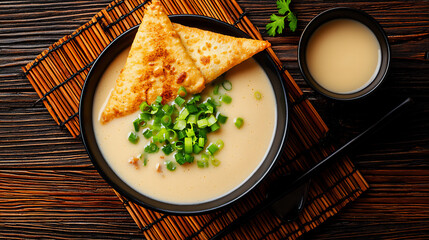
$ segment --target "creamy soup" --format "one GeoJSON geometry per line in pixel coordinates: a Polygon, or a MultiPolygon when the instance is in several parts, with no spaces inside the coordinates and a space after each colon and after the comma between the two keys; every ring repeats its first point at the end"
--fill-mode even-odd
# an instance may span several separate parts
{"type": "MultiPolygon", "coordinates": [[[[167,159],[175,163],[174,155],[165,156],[161,150],[157,153],[148,155],[148,161],[146,166],[139,160],[136,165],[128,163],[129,159],[142,153],[149,140],[145,139],[140,132],[140,141],[136,144],[132,144],[127,140],[128,133],[133,130],[132,121],[138,117],[138,112],[121,118],[115,119],[103,125],[98,121],[100,115],[122,67],[126,61],[128,50],[124,50],[110,65],[106,70],[99,83],[94,99],[93,115],[95,136],[104,158],[119,177],[137,191],[147,196],[163,201],[177,204],[204,202],[224,195],[238,187],[258,168],[267,153],[272,141],[276,122],[276,108],[274,94],[270,82],[262,68],[252,59],[250,59],[227,72],[226,77],[232,84],[232,90],[227,93],[233,98],[230,104],[223,103],[217,110],[228,117],[227,122],[221,126],[220,130],[207,134],[208,142],[214,142],[218,139],[224,140],[224,148],[215,155],[220,162],[220,166],[211,165],[206,168],[198,168],[196,162],[189,164],[180,165],[176,163],[176,171],[168,171],[164,163],[167,159]],[[233,124],[236,117],[244,118],[244,123],[240,130],[233,124]],[[255,97],[255,92],[261,93],[262,97],[258,101],[255,97]]],[[[208,86],[203,92],[203,96],[212,95],[212,87],[208,86]]],[[[195,160],[200,159],[197,154],[195,160]]]]}
{"type": "Polygon", "coordinates": [[[355,20],[343,19],[338,19],[327,22],[318,28],[310,38],[306,51],[306,60],[311,75],[322,87],[330,91],[343,94],[356,92],[364,88],[371,83],[377,74],[381,63],[381,52],[379,43],[371,30],[363,24],[355,20]]]}

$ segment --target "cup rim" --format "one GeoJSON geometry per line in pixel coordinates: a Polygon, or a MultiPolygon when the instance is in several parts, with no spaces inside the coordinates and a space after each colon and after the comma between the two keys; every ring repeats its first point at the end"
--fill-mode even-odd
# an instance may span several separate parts
{"type": "Polygon", "coordinates": [[[326,97],[337,100],[349,101],[352,100],[360,99],[369,95],[377,89],[384,81],[390,71],[391,51],[387,36],[379,22],[363,10],[347,7],[335,7],[324,11],[315,16],[306,26],[301,35],[299,40],[297,58],[298,56],[298,64],[302,75],[304,79],[311,88],[326,97]],[[351,19],[360,22],[370,29],[376,37],[380,45],[381,51],[381,65],[375,78],[365,87],[360,90],[350,93],[339,93],[331,91],[323,87],[313,78],[309,72],[306,61],[306,47],[313,33],[321,26],[326,23],[336,19],[351,19]]]}

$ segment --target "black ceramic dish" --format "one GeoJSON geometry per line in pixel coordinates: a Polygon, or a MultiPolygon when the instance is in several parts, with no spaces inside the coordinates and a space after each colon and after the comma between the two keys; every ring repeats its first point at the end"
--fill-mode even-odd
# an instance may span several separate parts
{"type": "Polygon", "coordinates": [[[383,81],[387,76],[390,64],[390,48],[387,37],[382,28],[376,20],[363,11],[351,8],[334,8],[323,12],[318,15],[311,20],[304,30],[299,41],[298,52],[298,61],[301,72],[304,78],[311,87],[320,93],[328,97],[339,100],[351,100],[363,97],[374,91],[383,81]],[[350,19],[358,21],[368,27],[375,35],[381,47],[381,66],[374,80],[368,86],[357,92],[344,94],[336,93],[328,90],[319,85],[315,79],[311,75],[306,63],[306,47],[312,35],[318,27],[325,23],[335,19],[350,19]]]}
{"type": "MultiPolygon", "coordinates": [[[[266,52],[262,52],[254,56],[254,59],[262,66],[270,80],[274,91],[277,104],[277,124],[272,145],[266,157],[255,173],[241,185],[228,194],[212,200],[200,203],[192,204],[176,204],[160,201],[141,194],[130,187],[118,177],[105,160],[97,145],[93,128],[92,108],[94,94],[101,76],[109,64],[122,50],[131,45],[137,31],[138,25],[124,33],[112,42],[100,55],[96,60],[88,75],[82,92],[80,104],[79,115],[82,139],[91,160],[100,174],[114,189],[134,202],[157,211],[174,214],[196,214],[218,209],[235,201],[253,189],[267,174],[273,166],[282,150],[286,137],[288,122],[288,116],[286,94],[282,79],[275,64],[266,52]]],[[[248,35],[232,25],[207,17],[192,15],[176,15],[170,17],[171,21],[188,26],[195,27],[238,37],[244,37],[248,38],[248,35]]]]}

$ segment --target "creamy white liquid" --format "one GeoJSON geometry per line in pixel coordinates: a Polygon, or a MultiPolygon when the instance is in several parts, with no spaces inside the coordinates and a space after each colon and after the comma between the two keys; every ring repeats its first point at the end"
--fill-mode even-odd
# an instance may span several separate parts
{"type": "MultiPolygon", "coordinates": [[[[274,132],[276,115],[274,94],[270,83],[263,69],[252,59],[245,62],[228,71],[226,78],[232,82],[232,90],[227,93],[232,97],[232,104],[222,104],[218,111],[227,116],[228,120],[218,132],[208,134],[209,142],[214,142],[218,139],[224,140],[224,147],[215,157],[221,161],[219,166],[215,167],[211,165],[207,168],[198,168],[196,162],[180,166],[176,163],[173,154],[161,159],[163,155],[161,151],[156,154],[149,154],[149,160],[146,167],[139,161],[137,168],[128,162],[128,159],[141,153],[148,142],[139,132],[140,140],[136,145],[130,143],[127,139],[128,133],[133,130],[132,121],[137,118],[138,112],[121,118],[115,119],[102,126],[98,120],[100,114],[118,75],[125,62],[128,50],[126,50],[115,59],[107,69],[101,79],[95,94],[93,112],[95,136],[102,153],[108,163],[118,176],[137,191],[148,196],[162,201],[174,203],[193,203],[207,201],[221,196],[235,189],[257,169],[268,150],[271,144],[274,132]],[[168,171],[163,162],[167,160],[173,161],[177,167],[174,172],[168,171]],[[238,117],[242,117],[244,121],[243,127],[237,130],[233,120],[238,117]],[[262,100],[256,100],[254,96],[255,91],[262,93],[262,100]],[[161,172],[156,171],[157,162],[161,165],[161,172]]],[[[204,90],[204,94],[212,94],[212,89],[209,87],[204,90]]],[[[200,158],[196,155],[195,160],[200,158]]]]}
{"type": "Polygon", "coordinates": [[[354,20],[344,19],[340,19],[327,22],[318,28],[310,38],[306,51],[306,58],[308,67],[311,75],[322,87],[330,91],[343,94],[357,92],[370,84],[377,74],[381,63],[381,52],[379,43],[371,30],[360,22],[354,20]]]}

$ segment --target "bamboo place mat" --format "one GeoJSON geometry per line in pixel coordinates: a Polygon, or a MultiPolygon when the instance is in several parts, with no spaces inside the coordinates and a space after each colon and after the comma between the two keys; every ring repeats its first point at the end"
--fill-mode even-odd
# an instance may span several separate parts
{"type": "MultiPolygon", "coordinates": [[[[267,187],[279,176],[293,172],[301,172],[308,169],[333,151],[334,147],[327,142],[328,128],[287,71],[282,66],[281,62],[270,47],[268,52],[281,70],[285,80],[290,106],[290,127],[286,146],[274,170],[257,188],[234,204],[213,213],[193,216],[174,216],[152,211],[131,202],[117,193],[119,198],[146,238],[151,239],[208,239],[241,215],[256,206],[265,196],[267,187]]],[[[79,137],[78,108],[81,90],[86,76],[95,59],[110,42],[126,30],[140,23],[143,16],[143,8],[147,1],[139,0],[118,0],[111,3],[97,14],[87,23],[71,34],[61,39],[39,55],[34,61],[22,68],[25,74],[40,97],[39,102],[43,102],[55,121],[62,127],[66,127],[73,137],[79,137]]],[[[283,221],[276,217],[269,211],[264,211],[245,225],[229,234],[227,238],[238,239],[272,239],[285,238],[294,239],[314,228],[336,213],[348,203],[354,200],[368,188],[367,183],[348,158],[344,158],[312,181],[306,206],[299,218],[292,222],[283,221]]],[[[168,14],[195,14],[209,16],[234,25],[249,34],[252,38],[262,39],[261,34],[249,20],[246,14],[234,0],[203,1],[191,0],[164,0],[163,4],[168,14]]]]}

